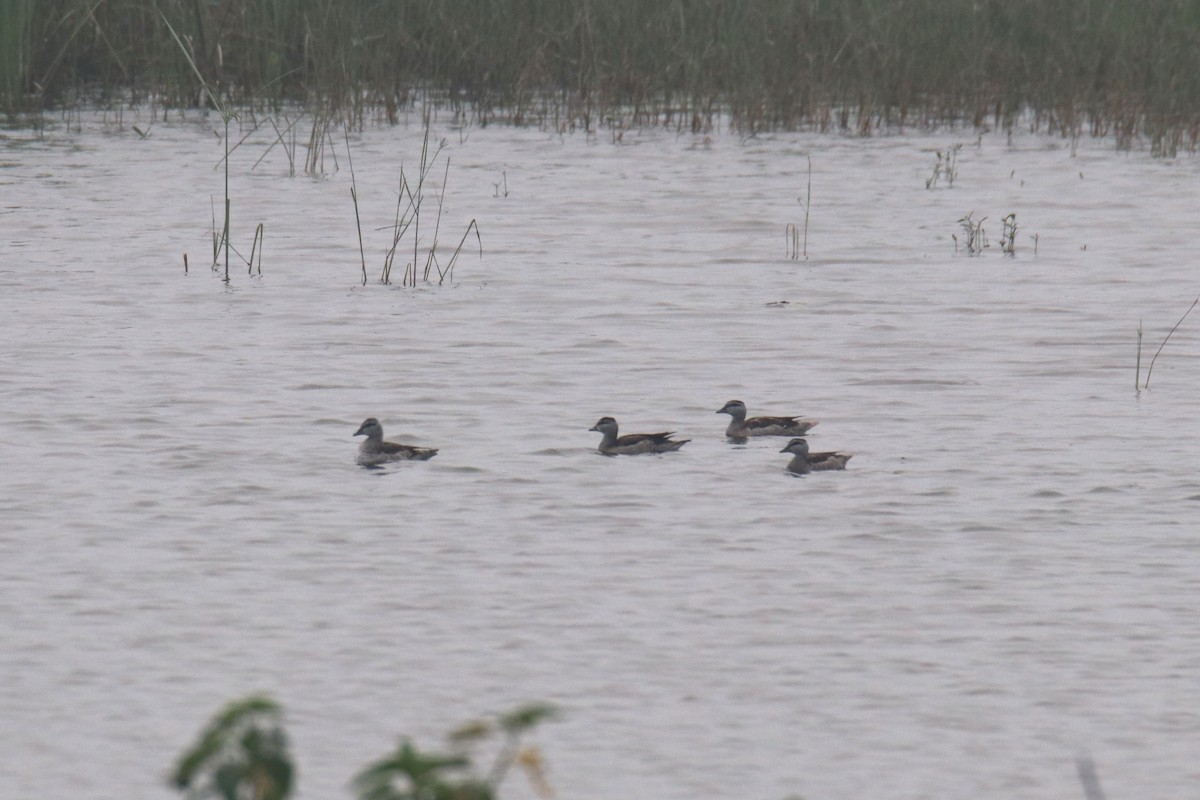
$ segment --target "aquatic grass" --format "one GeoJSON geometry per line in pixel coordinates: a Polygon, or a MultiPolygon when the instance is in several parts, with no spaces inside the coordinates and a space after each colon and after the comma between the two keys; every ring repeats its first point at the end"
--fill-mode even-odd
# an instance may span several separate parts
{"type": "Polygon", "coordinates": [[[324,108],[314,115],[307,145],[304,171],[306,175],[317,176],[325,173],[325,155],[328,150],[336,165],[336,151],[333,147],[333,141],[331,131],[335,124],[333,109],[324,108]]]}
{"type": "Polygon", "coordinates": [[[349,141],[349,128],[344,126],[343,131],[347,155],[347,161],[351,176],[351,184],[350,191],[355,212],[355,218],[360,254],[362,277],[362,283],[365,287],[368,277],[363,240],[360,212],[358,202],[357,186],[349,141]]]}
{"type": "MultiPolygon", "coordinates": [[[[429,283],[435,270],[439,286],[452,277],[454,267],[471,233],[475,234],[481,260],[483,254],[481,236],[476,218],[469,222],[457,246],[444,266],[439,259],[439,244],[446,188],[448,184],[450,159],[446,158],[440,185],[430,180],[430,174],[446,143],[442,140],[430,151],[431,115],[426,111],[424,119],[424,132],[415,185],[411,182],[402,165],[399,178],[393,223],[388,227],[392,234],[391,244],[385,255],[380,282],[386,285],[390,284],[395,258],[404,239],[411,231],[412,259],[405,264],[401,285],[415,288],[419,274],[424,282],[429,283]],[[422,211],[426,204],[427,193],[436,199],[432,233],[427,244],[422,241],[422,211]]],[[[357,191],[352,184],[352,196],[358,221],[357,191]]],[[[364,284],[366,279],[365,254],[363,260],[364,284]]],[[[360,224],[360,254],[362,249],[360,224]]]]}
{"type": "Polygon", "coordinates": [[[989,126],[1011,131],[1019,124],[1070,138],[1074,147],[1082,135],[1111,138],[1120,148],[1144,139],[1155,156],[1168,157],[1200,147],[1200,6],[1175,0],[1019,0],[968,2],[865,0],[802,4],[785,0],[691,0],[687,3],[594,2],[549,0],[397,0],[391,3],[347,3],[342,0],[248,0],[235,4],[160,0],[0,0],[6,23],[0,69],[1,104],[7,109],[42,109],[115,100],[178,107],[210,102],[175,55],[165,21],[169,18],[200,74],[225,103],[242,108],[279,108],[289,103],[358,127],[373,118],[394,123],[417,99],[475,125],[502,121],[566,132],[659,126],[692,133],[729,125],[745,134],[768,129],[840,130],[860,136],[905,127],[989,126]]]}
{"type": "Polygon", "coordinates": [[[224,169],[224,225],[218,242],[215,233],[215,213],[214,217],[214,268],[218,265],[222,243],[224,246],[225,281],[229,281],[229,246],[231,215],[231,201],[229,193],[229,129],[230,121],[236,116],[231,108],[221,102],[216,92],[200,71],[186,46],[164,14],[161,13],[163,21],[213,106],[221,116],[225,131],[223,139],[224,147],[224,155],[222,162],[224,169]]]}
{"type": "Polygon", "coordinates": [[[213,271],[217,270],[221,260],[222,250],[224,259],[224,282],[229,283],[230,249],[247,264],[249,274],[254,274],[256,253],[258,257],[257,273],[261,276],[262,249],[264,242],[264,225],[260,222],[256,227],[249,260],[231,245],[231,200],[229,185],[230,154],[244,143],[256,129],[257,125],[247,132],[231,150],[230,143],[230,123],[238,116],[229,104],[222,101],[218,95],[218,90],[206,80],[186,46],[164,14],[160,10],[160,16],[211,103],[221,117],[224,127],[223,144],[225,153],[219,162],[223,168],[224,186],[223,225],[219,236],[216,231],[216,219],[215,208],[213,214],[213,271]]]}
{"type": "Polygon", "coordinates": [[[957,143],[943,151],[936,151],[936,161],[930,178],[926,179],[926,190],[936,187],[937,183],[944,178],[948,188],[952,188],[958,175],[957,164],[957,156],[962,148],[962,143],[957,143]]]}
{"type": "Polygon", "coordinates": [[[265,231],[264,224],[260,222],[256,228],[250,256],[246,263],[248,267],[248,274],[254,274],[255,266],[255,258],[256,252],[258,257],[257,268],[257,274],[261,277],[261,269],[262,253],[265,236],[265,231]]]}
{"type": "Polygon", "coordinates": [[[1001,252],[1005,255],[1011,257],[1015,257],[1015,242],[1018,229],[1015,213],[1011,213],[1002,218],[1002,230],[1000,242],[1001,252]]]}
{"type": "Polygon", "coordinates": [[[785,236],[788,242],[788,257],[792,260],[808,259],[807,249],[809,222],[809,210],[811,205],[812,171],[811,156],[806,156],[807,166],[807,174],[806,193],[803,198],[798,197],[797,201],[804,210],[803,229],[793,223],[788,223],[785,229],[785,236]]]}
{"type": "MultiPolygon", "coordinates": [[[[958,220],[964,236],[962,243],[967,255],[972,257],[981,255],[983,250],[989,246],[989,244],[983,222],[988,218],[985,216],[976,221],[973,217],[973,211],[958,220]]],[[[957,235],[951,235],[955,242],[955,249],[958,253],[959,240],[957,235]]]]}
{"type": "Polygon", "coordinates": [[[295,131],[296,125],[300,119],[293,120],[284,115],[282,116],[285,126],[282,131],[273,117],[267,117],[267,121],[275,131],[276,137],[260,156],[251,169],[255,169],[277,145],[283,149],[289,166],[289,177],[295,177],[295,158],[297,145],[295,131]]]}

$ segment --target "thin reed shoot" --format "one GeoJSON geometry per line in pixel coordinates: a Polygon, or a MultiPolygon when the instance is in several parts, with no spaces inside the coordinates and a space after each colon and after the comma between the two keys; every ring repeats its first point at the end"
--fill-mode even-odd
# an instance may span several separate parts
{"type": "Polygon", "coordinates": [[[812,178],[812,171],[811,156],[806,156],[807,166],[807,176],[806,193],[803,198],[798,197],[797,201],[804,210],[804,216],[803,229],[790,222],[785,228],[785,233],[788,243],[788,257],[792,260],[808,259],[807,249],[809,222],[809,212],[811,204],[812,178]]]}
{"type": "Polygon", "coordinates": [[[343,129],[347,155],[347,160],[351,175],[351,186],[350,190],[355,212],[355,220],[359,246],[362,275],[362,285],[366,285],[368,277],[362,233],[361,220],[358,201],[357,187],[349,141],[349,132],[348,127],[343,129]]]}
{"type": "Polygon", "coordinates": [[[1140,372],[1143,337],[1143,325],[1141,320],[1139,320],[1139,325],[1137,329],[1137,346],[1135,366],[1135,392],[1139,392],[1141,387],[1140,372]]]}
{"type": "MultiPolygon", "coordinates": [[[[1200,302],[1200,296],[1198,296],[1168,333],[1152,358],[1147,373],[1147,378],[1142,388],[1150,388],[1150,379],[1156,360],[1169,340],[1191,312],[1200,302]]],[[[1140,340],[1140,327],[1139,329],[1139,342],[1140,340]]]]}

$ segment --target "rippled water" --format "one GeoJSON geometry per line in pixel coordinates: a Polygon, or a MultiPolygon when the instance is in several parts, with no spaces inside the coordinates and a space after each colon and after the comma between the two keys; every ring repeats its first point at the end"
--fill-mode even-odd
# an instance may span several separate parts
{"type": "MultiPolygon", "coordinates": [[[[1200,775],[1199,480],[1200,317],[1189,317],[1158,358],[1150,391],[1133,391],[1137,324],[1147,331],[1142,366],[1198,293],[1194,243],[1200,164],[1113,153],[1110,144],[1000,135],[682,137],[660,132],[558,136],[530,130],[437,128],[451,157],[442,245],[477,218],[485,251],[460,260],[452,285],[411,289],[377,284],[401,167],[413,175],[422,137],[418,127],[376,128],[351,141],[372,282],[362,286],[344,145],[321,179],[289,177],[285,156],[260,131],[233,153],[234,242],[248,249],[257,222],[267,231],[262,276],[221,281],[206,269],[212,197],[222,194],[216,119],[191,117],[153,125],[148,139],[114,124],[0,134],[0,616],[0,797],[162,798],[168,767],[218,706],[255,690],[285,704],[304,798],[349,797],[348,778],[407,733],[429,746],[459,721],[531,700],[555,701],[567,714],[535,736],[561,798],[1080,798],[1073,758],[1090,753],[1109,797],[1191,798],[1200,775]],[[781,438],[730,446],[715,410],[735,396],[756,412],[816,416],[813,447],[855,452],[847,472],[787,476],[781,438]],[[434,461],[373,471],[355,467],[353,432],[365,416],[379,416],[391,438],[442,449],[434,461]],[[677,430],[691,444],[667,457],[600,458],[590,425],[610,413],[629,431],[677,430]],[[813,161],[808,261],[788,260],[784,226],[802,221],[808,155],[813,161]],[[958,218],[983,215],[992,247],[977,259],[954,252],[958,218]],[[936,152],[963,140],[955,185],[926,189],[936,152]],[[999,254],[1000,218],[1015,211],[1020,228],[1016,258],[999,254]]],[[[504,795],[532,796],[516,775],[504,795]]]]}

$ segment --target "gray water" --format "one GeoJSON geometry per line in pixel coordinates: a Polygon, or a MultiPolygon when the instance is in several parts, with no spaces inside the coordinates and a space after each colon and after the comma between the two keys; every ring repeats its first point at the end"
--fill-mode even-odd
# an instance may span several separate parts
{"type": "MultiPolygon", "coordinates": [[[[1149,390],[1134,392],[1138,325],[1146,329],[1141,369],[1198,293],[1194,240],[1200,162],[1115,153],[1110,143],[953,132],[856,138],[808,135],[690,137],[655,131],[592,135],[434,124],[450,162],[440,236],[446,249],[477,219],[484,248],[463,255],[447,285],[379,285],[401,168],[412,177],[420,155],[420,125],[372,128],[351,139],[370,281],[363,286],[344,142],[327,153],[323,177],[291,177],[284,153],[260,129],[231,158],[234,244],[248,252],[256,223],[266,226],[261,278],[235,266],[228,285],[210,271],[212,202],[222,195],[220,120],[193,115],[0,133],[0,798],[167,798],[170,765],[225,701],[264,691],[283,703],[304,799],[348,797],[352,774],[408,734],[430,749],[458,722],[539,699],[565,712],[534,735],[559,798],[1082,798],[1074,758],[1090,754],[1109,798],[1193,798],[1200,775],[1200,442],[1200,316],[1189,316],[1157,359],[1149,390]],[[753,413],[817,417],[812,447],[854,452],[847,472],[788,476],[782,438],[727,444],[717,407],[742,398],[753,413]],[[442,449],[435,460],[368,471],[354,466],[354,430],[367,415],[381,418],[389,438],[442,449]],[[674,430],[692,442],[670,456],[599,457],[590,427],[602,414],[616,416],[625,432],[674,430]],[[785,226],[803,223],[809,158],[812,165],[807,261],[788,258],[785,226]],[[956,182],[926,189],[937,151],[962,141],[956,182]],[[969,212],[984,223],[992,247],[968,258],[957,221],[969,212]],[[1013,212],[1019,225],[1015,258],[1000,253],[1000,219],[1013,212]]],[[[534,796],[517,773],[503,796],[534,796]]]]}

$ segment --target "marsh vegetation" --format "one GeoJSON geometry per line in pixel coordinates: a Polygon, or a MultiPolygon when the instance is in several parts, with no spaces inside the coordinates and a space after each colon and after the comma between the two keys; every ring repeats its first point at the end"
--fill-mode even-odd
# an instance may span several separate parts
{"type": "Polygon", "coordinates": [[[982,0],[975,2],[856,0],[799,3],[788,0],[701,0],[648,4],[627,0],[442,0],[365,4],[331,0],[259,0],[210,2],[131,0],[0,0],[4,42],[0,42],[0,102],[9,113],[42,112],[85,104],[151,104],[162,109],[211,103],[172,38],[166,22],[178,30],[206,84],[218,88],[220,101],[241,107],[274,108],[298,104],[318,116],[360,124],[370,119],[398,121],[418,98],[435,102],[479,124],[500,121],[564,130],[656,125],[700,132],[727,121],[742,133],[773,129],[843,130],[866,135],[884,128],[990,125],[1007,128],[1021,125],[1070,137],[1111,137],[1120,148],[1144,137],[1161,156],[1196,149],[1200,128],[1200,6],[1168,0],[982,0]]]}

